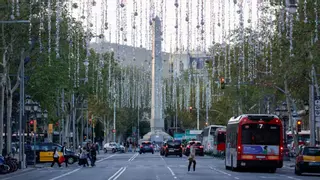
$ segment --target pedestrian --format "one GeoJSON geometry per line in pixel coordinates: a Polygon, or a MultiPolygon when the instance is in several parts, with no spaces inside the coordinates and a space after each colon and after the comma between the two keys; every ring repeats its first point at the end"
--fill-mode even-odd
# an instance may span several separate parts
{"type": "Polygon", "coordinates": [[[53,157],[53,161],[51,165],[52,168],[56,162],[61,169],[61,165],[59,161],[59,154],[56,146],[54,149],[53,157]]]}
{"type": "Polygon", "coordinates": [[[94,145],[93,143],[90,149],[90,158],[91,156],[90,162],[91,160],[91,166],[95,166],[96,157],[97,153],[95,152],[97,152],[96,147],[95,143],[94,145]]]}
{"type": "Polygon", "coordinates": [[[100,153],[99,154],[100,149],[100,146],[98,142],[96,142],[96,150],[99,155],[100,153]]]}
{"type": "Polygon", "coordinates": [[[86,149],[87,151],[86,147],[83,147],[83,149],[81,151],[79,163],[80,166],[83,165],[83,167],[86,167],[86,165],[89,166],[87,158],[87,153],[86,149]]]}
{"type": "Polygon", "coordinates": [[[67,144],[65,141],[64,144],[62,148],[62,150],[64,161],[67,168],[68,166],[68,159],[69,157],[67,153],[65,152],[67,152],[66,149],[67,144]]]}
{"type": "Polygon", "coordinates": [[[188,172],[189,172],[192,164],[193,164],[193,171],[195,171],[196,163],[195,157],[196,151],[195,146],[195,142],[191,142],[190,145],[191,145],[190,148],[190,154],[188,158],[189,162],[188,168],[188,172]]]}

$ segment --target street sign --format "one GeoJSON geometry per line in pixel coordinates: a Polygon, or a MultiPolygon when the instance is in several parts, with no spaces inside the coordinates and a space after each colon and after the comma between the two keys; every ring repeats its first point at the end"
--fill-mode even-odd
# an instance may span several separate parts
{"type": "Polygon", "coordinates": [[[318,95],[316,98],[315,96],[314,106],[314,110],[315,122],[315,126],[320,128],[320,98],[318,95]]]}
{"type": "Polygon", "coordinates": [[[320,117],[320,97],[316,97],[314,103],[315,107],[314,105],[315,114],[315,117],[320,117]]]}
{"type": "Polygon", "coordinates": [[[198,135],[202,133],[202,130],[190,130],[189,133],[191,135],[198,135]]]}
{"type": "Polygon", "coordinates": [[[180,140],[183,139],[184,135],[185,134],[179,133],[175,133],[174,135],[174,139],[180,140]]]}

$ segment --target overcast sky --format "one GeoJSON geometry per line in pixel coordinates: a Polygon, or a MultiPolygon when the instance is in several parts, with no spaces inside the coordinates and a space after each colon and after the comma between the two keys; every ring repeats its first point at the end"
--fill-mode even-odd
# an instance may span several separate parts
{"type": "MultiPolygon", "coordinates": [[[[145,34],[150,32],[149,20],[150,15],[149,11],[150,7],[150,2],[154,1],[156,10],[155,15],[161,16],[161,1],[164,1],[163,7],[166,7],[166,11],[163,11],[163,20],[165,32],[164,33],[163,50],[170,53],[170,46],[174,48],[177,43],[176,39],[175,22],[176,24],[175,0],[136,0],[138,16],[136,18],[136,31],[133,30],[133,22],[132,15],[134,11],[133,4],[135,0],[107,0],[108,6],[107,13],[107,21],[109,24],[109,29],[105,31],[106,41],[115,43],[117,39],[116,32],[120,30],[120,27],[117,27],[117,19],[116,10],[118,1],[122,2],[126,5],[127,25],[124,30],[127,34],[127,41],[125,44],[139,47],[142,39],[142,46],[150,49],[150,38],[145,34]],[[132,41],[132,35],[136,34],[136,45],[132,41]],[[140,16],[142,16],[142,30],[141,27],[141,23],[140,16]],[[146,32],[146,22],[148,29],[146,32]],[[142,32],[142,37],[140,33],[140,32],[142,32]]],[[[211,3],[214,2],[215,24],[215,41],[222,42],[222,24],[219,28],[218,23],[222,21],[218,21],[218,13],[221,19],[223,13],[225,18],[225,31],[227,32],[229,28],[229,17],[230,19],[231,28],[233,30],[235,23],[238,27],[239,17],[235,10],[238,10],[238,6],[234,6],[233,0],[212,0],[192,0],[188,0],[192,7],[189,11],[192,11],[192,20],[189,22],[193,32],[188,35],[186,17],[186,0],[178,0],[179,4],[179,10],[181,6],[181,17],[179,16],[179,20],[181,19],[181,26],[178,27],[179,37],[181,36],[182,45],[178,47],[185,50],[187,46],[187,37],[192,41],[190,49],[194,48],[202,42],[196,40],[199,34],[197,31],[197,8],[199,2],[200,6],[199,11],[201,15],[201,1],[205,3],[204,9],[203,10],[205,18],[205,33],[206,47],[212,46],[213,30],[211,24],[212,17],[211,16],[211,3]],[[223,12],[222,7],[222,2],[225,1],[225,8],[223,12]],[[219,14],[219,2],[220,1],[221,10],[219,14]],[[230,10],[230,16],[229,13],[229,8],[230,10]],[[231,3],[229,7],[229,2],[231,3]]],[[[105,11],[105,4],[103,7],[101,2],[106,0],[95,0],[97,5],[92,8],[92,17],[91,22],[94,24],[93,31],[99,34],[101,33],[102,17],[102,12],[105,11]]],[[[244,5],[244,17],[245,25],[248,25],[247,21],[249,16],[249,5],[252,5],[252,24],[254,25],[257,19],[257,0],[242,0],[244,5]]],[[[74,16],[78,17],[82,15],[83,3],[88,1],[86,0],[73,0],[73,2],[78,2],[79,8],[73,12],[74,16]]],[[[125,21],[118,18],[120,23],[124,25],[125,21]]],[[[126,10],[119,8],[122,13],[126,10]]],[[[119,42],[123,44],[122,37],[119,42]]],[[[83,15],[87,16],[86,13],[83,15]]]]}

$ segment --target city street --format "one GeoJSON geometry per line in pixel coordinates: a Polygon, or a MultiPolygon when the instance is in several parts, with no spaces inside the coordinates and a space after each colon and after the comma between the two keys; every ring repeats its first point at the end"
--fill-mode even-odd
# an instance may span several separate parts
{"type": "Polygon", "coordinates": [[[290,164],[286,163],[282,169],[278,169],[276,173],[250,172],[233,172],[224,169],[224,160],[212,158],[207,156],[203,157],[197,157],[197,168],[195,172],[191,171],[187,173],[187,157],[182,157],[182,158],[173,156],[165,157],[161,157],[158,153],[152,154],[151,153],[139,155],[138,153],[127,153],[125,154],[108,154],[100,155],[96,165],[96,167],[88,168],[90,167],[82,168],[75,164],[67,168],[64,165],[61,169],[56,166],[52,168],[44,166],[43,168],[38,168],[35,170],[22,172],[18,174],[12,175],[0,176],[1,180],[72,180],[70,179],[85,180],[91,179],[98,180],[153,180],[151,179],[158,180],[180,179],[186,180],[197,179],[210,180],[214,179],[229,180],[239,179],[248,180],[264,179],[299,180],[314,180],[319,179],[320,176],[311,175],[303,176],[295,176],[293,167],[290,167],[290,164]]]}

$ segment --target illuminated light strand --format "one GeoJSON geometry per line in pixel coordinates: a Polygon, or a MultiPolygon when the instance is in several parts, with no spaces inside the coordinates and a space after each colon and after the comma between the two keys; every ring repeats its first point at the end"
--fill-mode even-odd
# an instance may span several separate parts
{"type": "Polygon", "coordinates": [[[139,28],[140,36],[140,48],[143,48],[143,37],[142,33],[143,29],[143,25],[142,12],[143,14],[142,5],[142,1],[144,0],[140,0],[140,5],[139,3],[140,10],[140,14],[139,12],[140,16],[140,30],[139,28]]]}
{"type": "Polygon", "coordinates": [[[318,3],[316,2],[319,0],[315,0],[314,5],[315,19],[315,32],[314,30],[315,34],[315,37],[314,42],[317,42],[318,40],[318,23],[319,25],[318,18],[318,10],[317,12],[318,7],[318,3]]]}
{"type": "Polygon", "coordinates": [[[42,2],[39,10],[39,18],[40,22],[39,27],[39,36],[38,34],[39,38],[38,36],[39,40],[39,50],[41,54],[43,52],[42,37],[42,32],[44,29],[44,27],[43,20],[44,22],[43,13],[44,2],[42,2]]]}
{"type": "Polygon", "coordinates": [[[59,59],[60,57],[60,46],[59,48],[60,44],[60,25],[62,9],[62,4],[60,0],[57,0],[56,3],[56,39],[55,44],[56,58],[59,59]]]}
{"type": "Polygon", "coordinates": [[[51,4],[51,0],[48,0],[47,10],[48,12],[48,35],[49,33],[48,40],[48,63],[50,67],[51,65],[51,34],[50,36],[51,32],[51,27],[52,29],[51,24],[52,11],[51,7],[52,9],[51,4]]]}
{"type": "Polygon", "coordinates": [[[15,19],[15,14],[14,16],[15,12],[15,0],[10,0],[12,1],[11,4],[11,12],[10,19],[13,20],[15,19]]]}
{"type": "Polygon", "coordinates": [[[33,5],[33,1],[31,1],[29,7],[29,45],[32,45],[32,17],[33,11],[32,13],[33,5]]]}
{"type": "Polygon", "coordinates": [[[307,0],[304,0],[304,23],[308,23],[307,10],[307,0]]]}
{"type": "Polygon", "coordinates": [[[16,16],[19,17],[20,15],[20,1],[18,0],[16,0],[16,16]]]}

